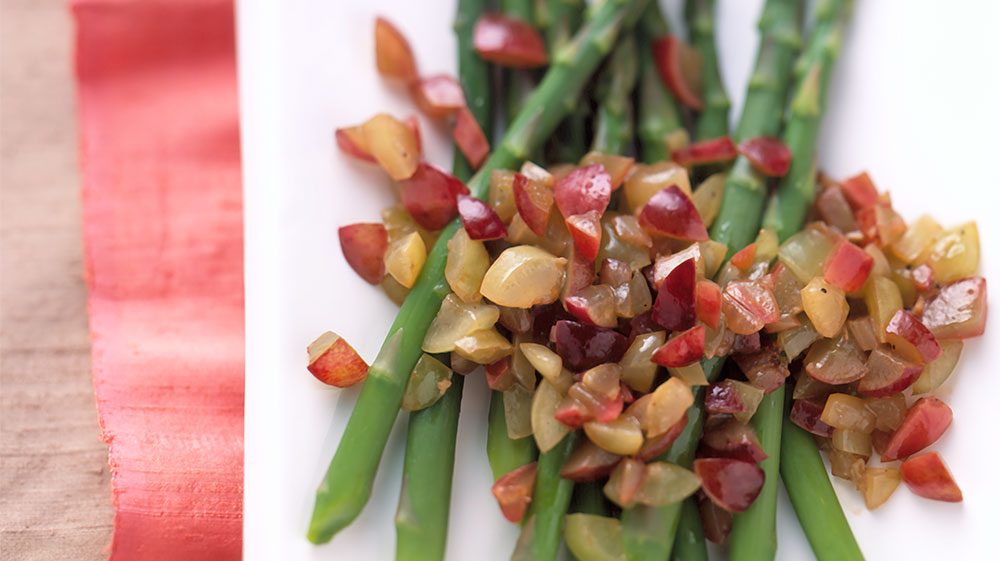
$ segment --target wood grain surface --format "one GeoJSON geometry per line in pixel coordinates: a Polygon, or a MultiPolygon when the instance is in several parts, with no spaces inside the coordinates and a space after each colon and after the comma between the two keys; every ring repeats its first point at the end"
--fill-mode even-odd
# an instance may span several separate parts
{"type": "Polygon", "coordinates": [[[86,561],[106,559],[112,524],[106,448],[99,438],[91,377],[82,253],[72,57],[73,27],[66,0],[2,0],[0,20],[0,157],[0,386],[0,458],[0,558],[9,561],[86,561]]]}

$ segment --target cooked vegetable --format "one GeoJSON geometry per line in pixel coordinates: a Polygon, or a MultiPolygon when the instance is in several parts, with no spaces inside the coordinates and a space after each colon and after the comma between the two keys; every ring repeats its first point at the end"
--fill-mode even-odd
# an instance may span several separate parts
{"type": "Polygon", "coordinates": [[[719,137],[728,134],[728,124],[730,103],[724,88],[720,74],[715,38],[715,0],[687,0],[685,8],[689,34],[692,45],[701,55],[701,68],[703,108],[698,115],[695,127],[695,138],[700,140],[719,137]]]}

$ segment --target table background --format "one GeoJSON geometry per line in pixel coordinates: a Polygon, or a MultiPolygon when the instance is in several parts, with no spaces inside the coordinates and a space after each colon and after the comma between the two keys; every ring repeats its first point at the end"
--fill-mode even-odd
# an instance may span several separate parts
{"type": "Polygon", "coordinates": [[[0,194],[0,397],[0,557],[7,561],[88,561],[105,559],[113,525],[106,448],[100,439],[89,367],[89,345],[83,272],[72,51],[73,26],[66,0],[0,0],[0,194]]]}

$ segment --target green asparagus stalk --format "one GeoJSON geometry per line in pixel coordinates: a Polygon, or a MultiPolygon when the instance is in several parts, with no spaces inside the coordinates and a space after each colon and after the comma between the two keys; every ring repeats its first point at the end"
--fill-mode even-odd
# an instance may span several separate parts
{"type": "Polygon", "coordinates": [[[515,469],[536,460],[537,450],[532,436],[519,439],[512,439],[508,437],[502,393],[496,391],[492,393],[489,411],[487,433],[487,453],[493,476],[495,480],[515,469]]]}
{"type": "Polygon", "coordinates": [[[636,83],[638,72],[636,61],[636,41],[631,34],[620,39],[598,80],[598,104],[592,149],[607,154],[623,154],[631,145],[633,134],[631,95],[636,83]]]}
{"type": "MultiPolygon", "coordinates": [[[[519,69],[510,69],[503,72],[504,89],[505,97],[504,102],[506,110],[506,118],[508,123],[512,122],[520,112],[523,104],[535,86],[535,79],[531,71],[519,69]]],[[[534,20],[533,0],[501,0],[500,5],[501,11],[507,16],[531,24],[534,20]]]]}
{"type": "MultiPolygon", "coordinates": [[[[802,0],[767,0],[759,25],[762,37],[754,72],[751,76],[740,120],[735,132],[736,142],[759,136],[776,136],[780,132],[783,112],[793,62],[801,43],[799,28],[802,0]]],[[[741,156],[735,162],[727,178],[720,213],[711,230],[712,238],[728,246],[730,255],[752,241],[757,233],[767,194],[766,183],[763,177],[755,171],[747,159],[741,156]],[[737,220],[724,220],[728,216],[738,216],[737,220]]]]}
{"type": "Polygon", "coordinates": [[[577,432],[571,432],[553,448],[539,455],[536,479],[529,515],[530,519],[522,530],[522,538],[518,541],[527,541],[530,553],[527,558],[537,561],[556,561],[562,540],[565,517],[573,492],[573,481],[561,478],[560,470],[572,451],[577,437],[577,432]]]}
{"type": "Polygon", "coordinates": [[[671,151],[668,139],[674,133],[686,134],[678,105],[660,77],[652,55],[652,43],[654,39],[668,35],[669,27],[656,1],[651,1],[643,14],[638,35],[638,50],[640,68],[638,132],[641,157],[647,164],[670,159],[671,151]]]}
{"type": "MultiPolygon", "coordinates": [[[[536,21],[543,30],[550,55],[555,53],[569,42],[582,22],[586,5],[585,0],[537,0],[536,21]]],[[[576,106],[558,128],[548,143],[547,152],[551,162],[577,162],[585,153],[587,132],[586,121],[589,110],[586,95],[576,101],[576,106]]]]}
{"type": "Polygon", "coordinates": [[[683,501],[676,537],[676,546],[673,557],[674,561],[708,561],[708,555],[698,507],[693,496],[683,501]]]}
{"type": "MultiPolygon", "coordinates": [[[[397,537],[396,558],[400,561],[442,561],[445,554],[458,421],[464,380],[463,376],[453,376],[452,384],[441,399],[431,406],[410,414],[403,470],[403,482],[395,521],[397,537]]],[[[486,134],[492,130],[492,97],[489,65],[474,54],[472,35],[474,23],[486,8],[486,0],[459,0],[454,26],[458,47],[458,76],[471,111],[486,134]]],[[[455,176],[465,182],[471,175],[471,168],[459,150],[455,150],[453,169],[455,176]]]]}
{"type": "MultiPolygon", "coordinates": [[[[449,289],[443,273],[447,255],[447,243],[460,224],[456,221],[444,228],[428,257],[417,282],[403,304],[370,371],[330,466],[318,489],[308,536],[314,543],[325,543],[355,519],[368,501],[379,462],[402,399],[407,377],[421,354],[421,345],[427,329],[449,289]]],[[[493,170],[516,167],[530,153],[539,147],[572,108],[564,100],[576,98],[599,63],[611,50],[620,32],[634,24],[644,6],[644,0],[606,0],[593,9],[588,22],[569,45],[558,53],[539,86],[526,102],[522,111],[479,171],[468,183],[473,196],[484,198],[488,192],[489,178],[493,170]]]]}
{"type": "Polygon", "coordinates": [[[729,116],[730,102],[720,76],[715,37],[714,17],[715,13],[715,0],[687,0],[685,13],[687,18],[691,44],[702,54],[702,74],[704,107],[695,122],[695,138],[701,140],[715,138],[727,135],[729,130],[729,116]]]}
{"type": "MultiPolygon", "coordinates": [[[[800,59],[797,69],[798,85],[791,101],[784,139],[793,156],[791,167],[769,204],[764,225],[775,230],[781,240],[785,240],[801,228],[815,195],[815,153],[821,118],[826,105],[828,88],[834,63],[839,54],[841,38],[850,8],[850,0],[826,0],[817,7],[815,25],[806,51],[800,59]]],[[[859,560],[863,557],[830,483],[827,472],[812,438],[785,417],[784,398],[776,393],[766,397],[771,401],[765,414],[758,410],[754,420],[774,435],[762,444],[772,460],[780,464],[781,476],[801,524],[819,561],[859,560]],[[780,457],[774,457],[774,452],[780,452],[780,457]]]]}
{"type": "Polygon", "coordinates": [[[571,509],[574,512],[607,516],[609,510],[602,486],[597,482],[590,481],[578,484],[574,487],[571,509]]]}
{"type": "MultiPolygon", "coordinates": [[[[748,137],[780,128],[780,107],[784,103],[785,89],[783,85],[791,72],[792,60],[799,43],[798,24],[800,6],[798,0],[767,0],[761,20],[761,46],[739,126],[740,131],[748,137]],[[765,122],[769,118],[773,123],[765,122]]],[[[622,517],[626,556],[631,561],[646,559],[665,559],[670,557],[682,509],[682,502],[661,507],[638,507],[624,511],[622,517]]],[[[763,200],[755,207],[747,208],[732,204],[726,205],[725,200],[712,230],[712,238],[733,247],[740,248],[752,242],[756,234],[763,205],[763,200]]],[[[702,429],[704,414],[702,408],[703,388],[695,388],[695,405],[689,409],[687,426],[666,456],[667,461],[690,467],[702,429]]],[[[709,382],[718,378],[724,361],[718,358],[704,360],[702,365],[709,382]]],[[[762,179],[744,162],[747,168],[743,176],[758,180],[761,199],[765,193],[762,179]]],[[[725,197],[730,197],[732,174],[727,182],[725,197]]],[[[742,192],[744,183],[740,182],[734,185],[742,192]]],[[[744,195],[738,191],[736,197],[744,195]]]]}

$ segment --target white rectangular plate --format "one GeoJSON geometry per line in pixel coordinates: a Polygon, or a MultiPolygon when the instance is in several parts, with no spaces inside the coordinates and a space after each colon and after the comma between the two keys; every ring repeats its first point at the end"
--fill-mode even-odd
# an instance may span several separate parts
{"type": "MultiPolygon", "coordinates": [[[[374,358],[396,309],[379,290],[362,282],[342,259],[335,231],[340,224],[379,220],[379,210],[392,202],[392,191],[382,172],[338,154],[332,137],[334,127],[357,123],[382,110],[401,116],[417,113],[405,93],[379,78],[374,68],[372,27],[375,14],[387,14],[410,38],[423,72],[454,72],[453,1],[243,0],[238,10],[246,230],[246,367],[245,560],[393,559],[395,542],[393,520],[400,483],[406,417],[401,415],[389,442],[370,503],[356,522],[327,545],[316,547],[304,538],[315,490],[339,439],[358,391],[324,387],[307,373],[305,347],[318,333],[333,329],[350,341],[368,361],[374,358]]],[[[1000,51],[998,3],[964,0],[941,4],[897,0],[859,1],[835,76],[820,146],[820,167],[838,178],[867,168],[881,188],[892,190],[896,205],[908,220],[928,211],[946,225],[977,218],[983,245],[983,271],[991,283],[1000,282],[997,254],[1000,232],[999,180],[1000,86],[996,57],[1000,51]]],[[[966,496],[963,504],[943,504],[920,499],[902,487],[882,509],[868,513],[857,493],[838,479],[834,484],[864,552],[869,560],[942,559],[963,553],[982,560],[995,550],[996,509],[999,504],[997,407],[1000,379],[986,349],[1000,346],[1000,329],[994,313],[986,338],[968,343],[957,375],[941,391],[955,411],[954,425],[934,448],[942,452],[966,496]]],[[[467,382],[460,425],[448,550],[448,559],[507,560],[516,538],[515,527],[503,521],[490,494],[491,479],[484,452],[487,390],[479,375],[467,382]]],[[[724,78],[738,112],[757,43],[755,24],[761,1],[721,0],[718,30],[724,78]]],[[[779,507],[779,560],[809,559],[809,548],[784,495],[779,507]]],[[[422,120],[427,159],[447,168],[451,149],[441,128],[422,120]]],[[[680,9],[675,1],[667,10],[676,22],[680,9]]]]}

